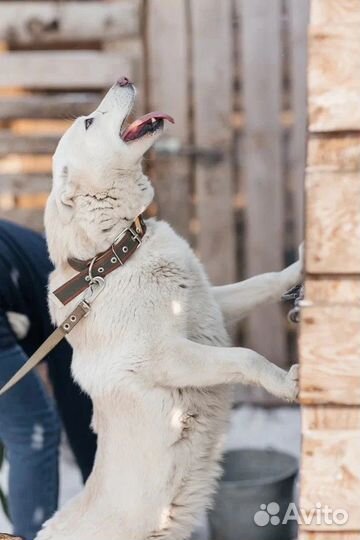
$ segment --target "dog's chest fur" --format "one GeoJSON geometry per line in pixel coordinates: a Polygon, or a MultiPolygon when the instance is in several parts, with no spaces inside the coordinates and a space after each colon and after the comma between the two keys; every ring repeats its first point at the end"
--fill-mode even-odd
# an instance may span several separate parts
{"type": "MultiPolygon", "coordinates": [[[[164,351],[164,343],[169,343],[169,335],[181,335],[199,343],[223,346],[229,344],[221,313],[212,295],[210,286],[199,262],[187,244],[164,222],[150,222],[148,233],[142,246],[127,264],[107,277],[105,289],[93,305],[90,315],[74,330],[69,339],[74,348],[73,369],[74,376],[84,390],[91,395],[94,405],[94,428],[98,433],[99,445],[94,472],[72,512],[85,506],[86,499],[87,519],[97,528],[97,516],[112,515],[117,517],[106,521],[108,537],[118,540],[140,540],[150,537],[178,539],[187,537],[200,510],[208,503],[220,471],[218,465],[230,402],[229,389],[220,386],[202,390],[190,388],[180,389],[162,387],[156,384],[156,372],[164,352],[171,355],[171,348],[164,351]],[[120,529],[112,530],[114,523],[121,524],[120,529]]],[[[55,271],[51,278],[50,289],[69,279],[71,273],[55,271]]],[[[61,309],[51,304],[52,313],[58,324],[72,308],[61,309]]]]}

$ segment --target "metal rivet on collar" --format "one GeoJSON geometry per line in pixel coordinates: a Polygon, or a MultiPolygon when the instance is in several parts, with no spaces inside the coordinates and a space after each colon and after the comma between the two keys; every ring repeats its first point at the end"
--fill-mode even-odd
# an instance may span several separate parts
{"type": "Polygon", "coordinates": [[[103,273],[104,272],[104,268],[103,267],[99,267],[98,270],[99,273],[103,273]]]}
{"type": "Polygon", "coordinates": [[[65,323],[63,326],[64,330],[66,330],[66,331],[70,329],[70,324],[69,323],[65,323]]]}
{"type": "Polygon", "coordinates": [[[128,251],[128,247],[127,246],[123,246],[122,251],[125,253],[129,252],[128,251]]]}
{"type": "Polygon", "coordinates": [[[70,321],[73,322],[77,321],[76,320],[76,316],[74,315],[73,315],[70,317],[70,321]]]}
{"type": "Polygon", "coordinates": [[[112,257],[111,259],[111,263],[114,264],[117,262],[117,258],[116,257],[112,257]]]}
{"type": "Polygon", "coordinates": [[[142,232],[140,228],[138,226],[136,229],[136,233],[140,234],[142,232]]]}

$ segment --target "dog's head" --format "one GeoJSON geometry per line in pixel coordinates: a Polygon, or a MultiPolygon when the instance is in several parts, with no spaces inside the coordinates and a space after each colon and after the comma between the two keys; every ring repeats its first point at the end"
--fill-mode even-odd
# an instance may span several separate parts
{"type": "Polygon", "coordinates": [[[134,105],[136,91],[134,86],[125,76],[112,86],[96,110],[88,116],[77,118],[60,140],[53,159],[53,189],[47,205],[45,221],[49,237],[49,229],[54,229],[54,222],[60,227],[72,227],[71,233],[88,240],[91,236],[99,250],[117,229],[131,221],[148,206],[153,197],[153,188],[141,169],[141,158],[162,133],[165,119],[173,122],[171,116],[158,112],[152,112],[127,125],[127,119],[134,105]]]}

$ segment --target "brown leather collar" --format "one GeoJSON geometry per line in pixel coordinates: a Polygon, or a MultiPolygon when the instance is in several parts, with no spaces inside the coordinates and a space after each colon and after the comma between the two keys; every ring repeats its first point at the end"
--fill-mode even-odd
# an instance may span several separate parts
{"type": "Polygon", "coordinates": [[[53,292],[56,297],[62,304],[66,305],[89,287],[94,278],[103,278],[116,269],[125,264],[128,260],[141,244],[146,231],[146,225],[141,215],[135,219],[133,223],[116,238],[110,248],[104,252],[97,255],[92,259],[85,261],[73,258],[68,259],[69,265],[79,273],[53,292]]]}

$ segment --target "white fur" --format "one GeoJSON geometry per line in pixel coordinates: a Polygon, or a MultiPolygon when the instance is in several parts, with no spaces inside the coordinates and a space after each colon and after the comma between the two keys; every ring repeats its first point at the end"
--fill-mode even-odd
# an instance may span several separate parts
{"type": "MultiPolygon", "coordinates": [[[[288,374],[251,350],[231,347],[226,327],[260,303],[278,299],[283,292],[301,279],[301,264],[297,263],[280,273],[259,276],[241,284],[211,288],[201,265],[189,245],[164,222],[149,220],[147,232],[141,247],[124,267],[115,271],[106,278],[106,287],[94,303],[90,315],[76,327],[68,338],[74,349],[72,369],[75,378],[92,399],[94,406],[94,428],[98,434],[98,447],[94,469],[82,493],[57,513],[37,536],[37,540],[85,540],[103,538],[110,540],[143,540],[151,538],[178,540],[189,537],[201,510],[210,504],[221,469],[219,464],[231,401],[230,383],[241,382],[261,385],[278,396],[292,400],[297,396],[297,367],[288,374]]],[[[140,158],[158,136],[150,135],[126,145],[119,136],[119,128],[131,109],[134,97],[134,88],[114,85],[93,115],[95,122],[86,132],[83,118],[78,119],[62,139],[54,157],[54,186],[46,208],[46,227],[50,253],[56,267],[50,278],[51,291],[74,275],[66,260],[70,256],[86,259],[109,247],[112,241],[149,203],[154,195],[151,185],[141,171],[140,158]]],[[[73,308],[78,299],[64,309],[54,303],[50,294],[50,308],[55,322],[60,323],[73,308]]]]}

